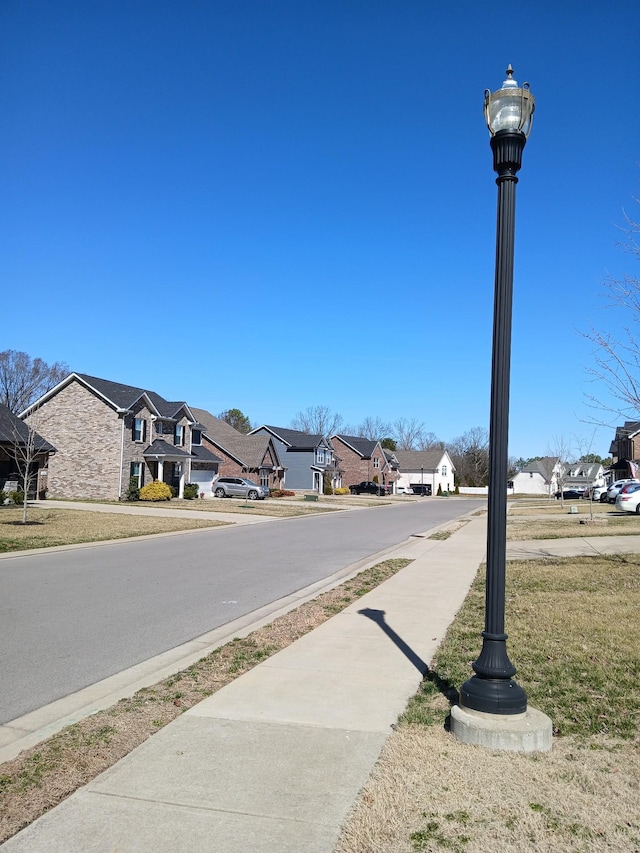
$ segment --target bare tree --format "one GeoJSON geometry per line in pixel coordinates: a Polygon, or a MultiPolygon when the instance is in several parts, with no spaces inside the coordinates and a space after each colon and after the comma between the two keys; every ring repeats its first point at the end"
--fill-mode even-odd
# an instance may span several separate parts
{"type": "Polygon", "coordinates": [[[59,362],[49,365],[40,358],[32,359],[27,353],[10,350],[0,352],[0,402],[8,407],[13,414],[17,414],[23,411],[40,397],[57,384],[70,372],[66,364],[59,362]]]}
{"type": "Polygon", "coordinates": [[[415,419],[409,419],[402,417],[393,422],[392,436],[396,441],[397,445],[397,449],[401,451],[414,450],[421,448],[425,433],[424,424],[415,419]]]}
{"type": "Polygon", "coordinates": [[[309,406],[305,411],[299,411],[291,421],[291,428],[298,430],[311,435],[320,435],[329,436],[343,431],[344,422],[342,416],[337,413],[333,413],[327,406],[323,405],[309,406]]]}
{"type": "Polygon", "coordinates": [[[469,486],[482,486],[487,485],[489,464],[489,438],[488,431],[482,427],[475,427],[447,443],[447,449],[455,467],[457,476],[461,484],[469,486]]]}
{"type": "MultiPolygon", "coordinates": [[[[551,441],[548,448],[548,455],[556,460],[556,482],[560,495],[561,506],[564,506],[564,498],[563,494],[569,470],[570,460],[573,452],[571,443],[569,439],[561,435],[556,435],[551,441]]],[[[550,477],[549,490],[549,499],[551,499],[552,486],[550,477]]]]}
{"type": "MultiPolygon", "coordinates": [[[[594,345],[594,366],[587,369],[588,374],[604,389],[609,400],[603,401],[600,396],[587,395],[590,407],[600,413],[591,419],[594,423],[603,424],[602,412],[605,411],[623,419],[638,419],[640,412],[640,339],[637,334],[640,321],[640,277],[625,274],[620,280],[612,277],[603,282],[609,297],[608,307],[620,309],[625,313],[626,320],[618,335],[593,328],[582,335],[594,345]]],[[[626,225],[623,229],[626,236],[620,245],[636,260],[640,260],[640,222],[635,221],[625,214],[626,225]]]]}
{"type": "Polygon", "coordinates": [[[37,413],[35,417],[32,413],[30,423],[23,422],[16,419],[11,421],[11,443],[6,445],[4,449],[15,465],[19,479],[20,487],[19,491],[23,492],[22,524],[27,524],[28,518],[28,495],[37,484],[38,472],[37,459],[49,445],[36,433],[37,413]]]}
{"type": "Polygon", "coordinates": [[[422,435],[419,441],[418,449],[424,451],[440,450],[444,451],[445,447],[445,442],[438,438],[434,432],[427,432],[422,435]]]}
{"type": "Polygon", "coordinates": [[[379,440],[387,436],[391,436],[392,428],[390,424],[379,417],[375,417],[369,416],[364,419],[355,429],[354,435],[374,441],[379,440]]]}

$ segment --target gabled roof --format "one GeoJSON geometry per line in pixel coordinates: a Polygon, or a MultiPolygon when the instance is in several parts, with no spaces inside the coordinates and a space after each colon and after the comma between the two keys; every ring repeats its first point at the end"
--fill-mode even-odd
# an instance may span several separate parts
{"type": "Polygon", "coordinates": [[[200,445],[192,445],[192,455],[198,462],[222,462],[222,459],[207,448],[200,445]]]}
{"type": "Polygon", "coordinates": [[[640,430],[640,422],[636,421],[626,421],[623,426],[617,426],[616,429],[615,436],[610,445],[609,453],[616,454],[618,450],[618,442],[623,439],[635,437],[635,436],[640,430]]]}
{"type": "Polygon", "coordinates": [[[541,459],[533,461],[527,465],[523,467],[519,473],[528,473],[539,474],[547,483],[551,482],[555,468],[558,463],[557,457],[552,457],[548,456],[541,459]]]}
{"type": "MultiPolygon", "coordinates": [[[[7,445],[11,445],[26,446],[29,439],[29,427],[21,419],[14,415],[7,406],[0,404],[0,444],[7,445]]],[[[55,452],[55,448],[35,432],[33,438],[34,441],[33,448],[40,452],[55,452]]]]}
{"type": "Polygon", "coordinates": [[[396,451],[395,454],[398,460],[401,471],[417,471],[421,469],[433,471],[439,467],[445,455],[450,459],[448,463],[454,471],[455,467],[446,450],[430,450],[428,451],[396,451]]]}
{"type": "Polygon", "coordinates": [[[264,434],[248,435],[241,433],[229,424],[205,410],[197,408],[190,408],[207,438],[217,447],[231,456],[246,468],[257,469],[263,464],[266,455],[270,449],[276,459],[276,463],[281,467],[275,446],[272,441],[270,436],[264,434]]]}
{"type": "Polygon", "coordinates": [[[266,430],[272,435],[287,444],[289,449],[300,451],[305,450],[309,451],[313,450],[323,443],[327,444],[326,439],[320,434],[309,434],[302,431],[268,425],[263,425],[251,431],[250,435],[254,435],[259,430],[266,430]]]}
{"type": "Polygon", "coordinates": [[[180,448],[170,444],[161,439],[155,439],[143,452],[142,456],[146,458],[163,457],[179,457],[190,458],[192,454],[180,448]]]}
{"type": "Polygon", "coordinates": [[[331,439],[338,439],[353,450],[364,459],[370,459],[376,447],[379,443],[378,441],[356,436],[350,436],[338,434],[334,434],[331,439]]]}
{"type": "Polygon", "coordinates": [[[185,401],[175,402],[167,401],[160,395],[153,391],[75,372],[70,374],[61,382],[26,409],[23,415],[35,409],[43,402],[53,396],[60,390],[73,381],[77,381],[94,392],[119,413],[131,411],[138,402],[144,399],[151,412],[164,419],[175,420],[182,409],[190,420],[194,419],[185,401]]]}

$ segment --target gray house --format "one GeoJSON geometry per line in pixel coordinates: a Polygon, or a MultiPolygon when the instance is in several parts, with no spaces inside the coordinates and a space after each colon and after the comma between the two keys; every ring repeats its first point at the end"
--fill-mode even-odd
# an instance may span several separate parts
{"type": "Polygon", "coordinates": [[[272,437],[280,460],[282,460],[286,468],[286,488],[294,490],[312,490],[322,494],[324,475],[328,474],[334,487],[340,486],[340,475],[334,449],[329,439],[321,435],[312,435],[296,430],[267,425],[263,425],[251,431],[249,435],[267,434],[272,437]]]}

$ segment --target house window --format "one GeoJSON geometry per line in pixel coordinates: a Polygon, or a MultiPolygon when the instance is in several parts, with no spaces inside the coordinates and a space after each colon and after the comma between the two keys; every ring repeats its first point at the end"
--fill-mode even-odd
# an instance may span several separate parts
{"type": "Polygon", "coordinates": [[[141,418],[134,418],[133,428],[132,433],[132,437],[134,441],[138,442],[142,442],[146,440],[146,421],[141,418]]]}
{"type": "Polygon", "coordinates": [[[132,462],[130,466],[130,477],[137,479],[138,488],[141,488],[144,484],[144,468],[143,463],[139,462],[132,462]]]}
{"type": "Polygon", "coordinates": [[[379,464],[379,459],[378,457],[374,457],[373,460],[373,468],[375,469],[379,469],[380,465],[379,464]]]}
{"type": "Polygon", "coordinates": [[[324,464],[325,460],[325,455],[324,450],[323,450],[318,449],[316,455],[317,463],[320,464],[324,464]]]}
{"type": "Polygon", "coordinates": [[[447,476],[447,467],[448,466],[444,465],[442,467],[442,477],[447,476]]]}
{"type": "Polygon", "coordinates": [[[184,445],[184,427],[180,424],[176,424],[174,436],[174,443],[176,446],[180,446],[184,445]]]}
{"type": "Polygon", "coordinates": [[[192,445],[197,445],[197,446],[201,445],[201,431],[199,430],[192,430],[192,445]]]}
{"type": "Polygon", "coordinates": [[[155,428],[156,434],[161,435],[163,434],[163,425],[162,421],[157,420],[155,423],[155,428]]]}

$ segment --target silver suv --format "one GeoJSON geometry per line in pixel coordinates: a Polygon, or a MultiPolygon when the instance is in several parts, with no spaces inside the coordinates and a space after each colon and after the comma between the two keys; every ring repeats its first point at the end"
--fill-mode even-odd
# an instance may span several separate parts
{"type": "Polygon", "coordinates": [[[214,483],[214,495],[219,498],[228,497],[242,497],[252,500],[263,499],[267,497],[269,493],[268,488],[257,484],[249,479],[237,477],[221,477],[214,483]]]}

